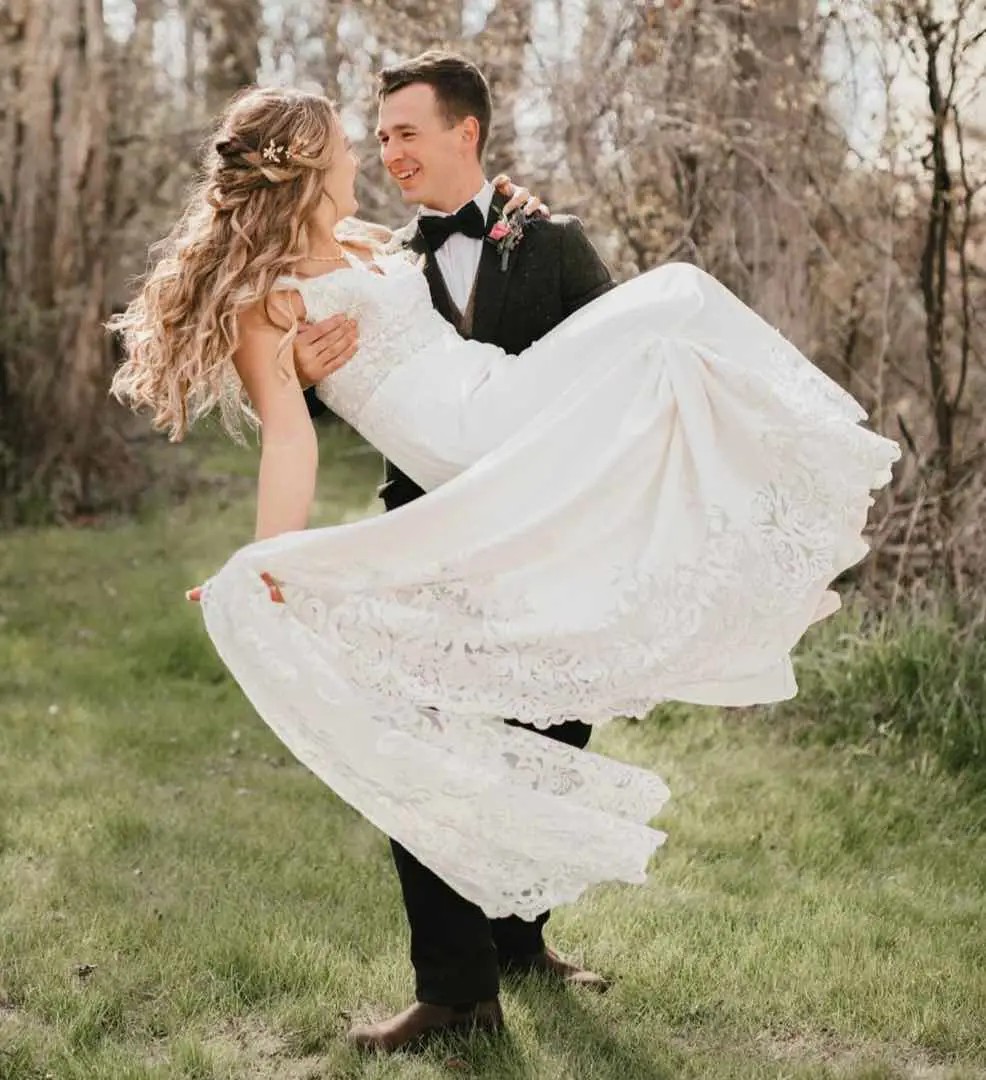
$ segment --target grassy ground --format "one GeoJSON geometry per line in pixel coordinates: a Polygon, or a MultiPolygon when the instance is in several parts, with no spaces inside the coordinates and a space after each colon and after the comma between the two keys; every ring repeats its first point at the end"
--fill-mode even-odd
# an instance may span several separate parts
{"type": "MultiPolygon", "coordinates": [[[[602,999],[522,981],[504,987],[509,1037],[434,1048],[421,1057],[362,1059],[340,1041],[349,1019],[404,1006],[412,994],[405,925],[386,841],[286,755],[226,677],[181,591],[206,576],[252,530],[252,453],[232,448],[212,453],[192,496],[178,506],[163,502],[136,522],[15,534],[0,543],[0,1080],[161,1080],[470,1077],[598,1080],[705,1077],[986,1077],[986,803],[979,787],[922,756],[886,753],[866,741],[804,739],[807,720],[838,697],[819,673],[847,663],[846,641],[859,633],[852,617],[814,638],[804,653],[812,693],[793,712],[745,714],[669,708],[642,724],[615,723],[596,736],[595,748],[657,768],[671,783],[675,799],[661,822],[671,836],[644,888],[607,887],[551,918],[548,936],[557,947],[616,977],[615,988],[602,999]]],[[[378,475],[378,461],[340,431],[325,439],[318,515],[324,522],[366,512],[378,475]]]]}

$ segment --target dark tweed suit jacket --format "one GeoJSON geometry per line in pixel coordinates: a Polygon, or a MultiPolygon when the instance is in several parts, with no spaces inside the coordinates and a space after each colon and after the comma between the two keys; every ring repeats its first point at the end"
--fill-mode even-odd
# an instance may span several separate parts
{"type": "MultiPolygon", "coordinates": [[[[506,271],[501,270],[501,261],[494,244],[484,241],[475,289],[472,327],[468,337],[499,346],[517,355],[581,307],[615,286],[609,271],[585,235],[581,222],[573,216],[559,215],[549,219],[535,218],[527,221],[520,244],[511,252],[506,271]]],[[[425,257],[424,269],[435,308],[462,333],[455,307],[450,298],[437,262],[413,221],[396,235],[397,242],[425,257]]],[[[423,491],[391,462],[386,462],[385,481],[379,493],[389,511],[422,495],[423,491]]],[[[487,222],[487,232],[494,225],[506,200],[495,194],[487,222]]],[[[314,416],[321,411],[316,400],[309,393],[309,404],[314,416]]]]}

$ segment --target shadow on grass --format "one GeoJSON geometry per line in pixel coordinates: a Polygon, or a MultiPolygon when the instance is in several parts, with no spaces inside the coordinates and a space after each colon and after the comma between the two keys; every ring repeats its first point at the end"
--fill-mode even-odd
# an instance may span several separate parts
{"type": "Polygon", "coordinates": [[[545,980],[535,977],[512,981],[505,987],[513,998],[524,1005],[528,1011],[539,1043],[565,1061],[569,1075],[581,1076],[580,1064],[591,1062],[593,1077],[621,1080],[644,1077],[648,1080],[673,1080],[682,1076],[681,1061],[655,1057],[654,1046],[648,1046],[628,1031],[626,1035],[611,1017],[598,1015],[587,999],[589,992],[556,986],[545,980]]]}
{"type": "Polygon", "coordinates": [[[469,1071],[466,1075],[494,1078],[498,1080],[536,1080],[538,1073],[526,1054],[521,1040],[508,1027],[494,1036],[479,1034],[463,1038],[447,1038],[434,1041],[424,1050],[419,1053],[412,1051],[394,1056],[398,1060],[409,1061],[418,1056],[425,1058],[447,1071],[469,1071]]]}

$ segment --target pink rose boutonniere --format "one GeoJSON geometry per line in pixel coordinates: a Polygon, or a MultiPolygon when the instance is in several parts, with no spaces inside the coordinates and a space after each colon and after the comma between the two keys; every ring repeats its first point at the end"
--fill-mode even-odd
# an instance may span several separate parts
{"type": "Polygon", "coordinates": [[[521,211],[517,211],[510,217],[504,216],[501,210],[500,219],[494,224],[487,234],[486,241],[495,245],[497,252],[500,256],[500,272],[506,272],[511,251],[520,243],[524,232],[525,216],[521,211]]]}

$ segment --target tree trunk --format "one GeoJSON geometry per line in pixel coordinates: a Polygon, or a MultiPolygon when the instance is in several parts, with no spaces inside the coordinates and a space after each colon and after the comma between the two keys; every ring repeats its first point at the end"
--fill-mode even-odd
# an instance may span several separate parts
{"type": "Polygon", "coordinates": [[[811,42],[799,29],[802,16],[810,23],[810,7],[801,0],[781,0],[770,7],[769,14],[740,10],[729,20],[735,31],[736,88],[733,114],[748,123],[753,140],[738,140],[734,149],[732,219],[730,224],[739,263],[736,285],[768,320],[788,332],[800,322],[808,297],[805,221],[779,191],[803,191],[800,160],[805,148],[788,143],[798,137],[796,117],[806,109],[813,85],[811,42]],[[801,109],[781,104],[788,98],[801,100],[801,109]]]}
{"type": "Polygon", "coordinates": [[[207,30],[208,56],[206,101],[209,116],[219,113],[233,94],[240,89],[255,83],[260,60],[259,47],[262,25],[262,14],[260,0],[211,0],[203,9],[207,30]]]}
{"type": "Polygon", "coordinates": [[[488,18],[484,32],[484,40],[488,43],[486,60],[482,66],[490,86],[493,105],[493,121],[491,135],[485,155],[486,170],[489,176],[502,172],[514,175],[517,152],[517,134],[514,116],[522,81],[524,61],[527,47],[531,40],[531,0],[499,0],[488,18]]]}
{"type": "Polygon", "coordinates": [[[360,6],[362,15],[371,21],[386,45],[395,49],[403,60],[430,48],[441,48],[457,44],[462,28],[462,3],[458,0],[365,0],[360,6]]]}
{"type": "Polygon", "coordinates": [[[318,29],[324,44],[325,60],[318,74],[327,96],[338,104],[342,104],[339,80],[339,70],[343,63],[344,51],[339,38],[339,26],[343,13],[341,4],[334,2],[327,2],[321,12],[321,25],[318,29]]]}
{"type": "Polygon", "coordinates": [[[0,123],[7,151],[0,160],[0,194],[3,226],[0,238],[0,511],[6,519],[75,511],[90,500],[109,412],[106,402],[109,345],[103,329],[107,215],[108,99],[104,56],[105,42],[101,0],[13,0],[2,17],[0,42],[3,89],[0,123]]]}

